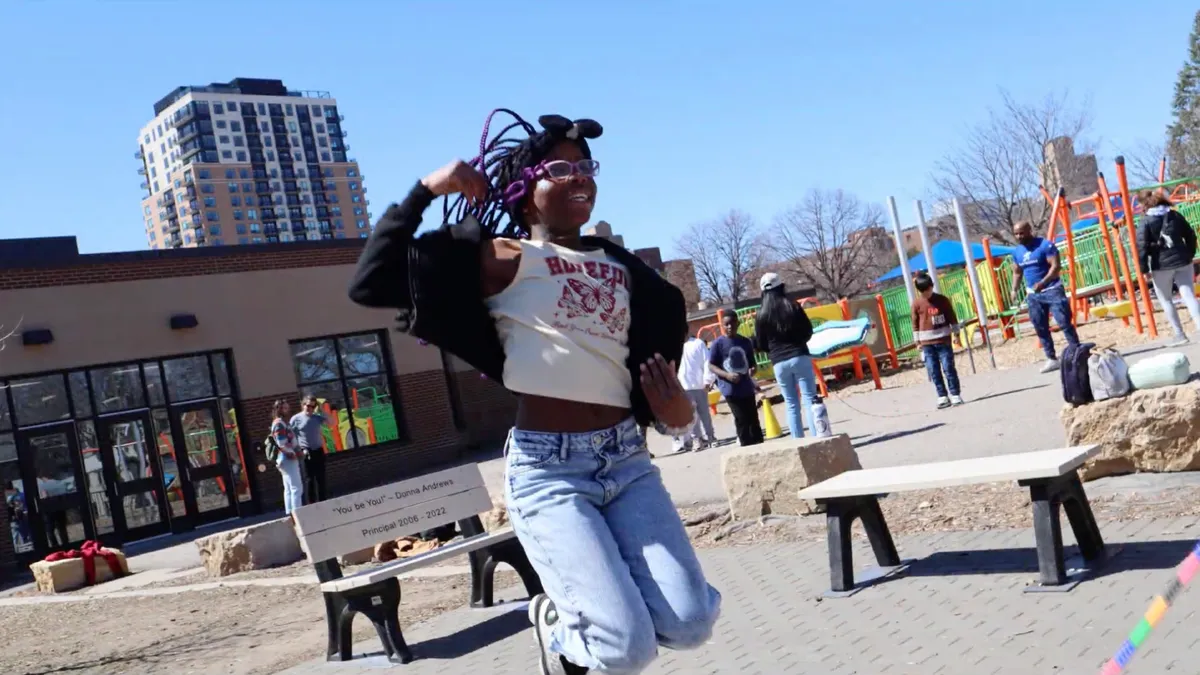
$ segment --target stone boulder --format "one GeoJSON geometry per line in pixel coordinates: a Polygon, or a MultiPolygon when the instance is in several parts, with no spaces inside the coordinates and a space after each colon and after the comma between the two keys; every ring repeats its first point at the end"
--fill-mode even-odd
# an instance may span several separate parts
{"type": "Polygon", "coordinates": [[[1080,469],[1081,479],[1086,480],[1137,472],[1176,472],[1200,469],[1200,389],[1193,382],[1181,385],[1136,391],[1125,397],[1106,400],[1077,407],[1065,406],[1060,414],[1069,445],[1099,444],[1100,452],[1080,469]]]}
{"type": "Polygon", "coordinates": [[[506,505],[503,496],[492,496],[492,503],[493,505],[491,510],[481,516],[481,520],[486,531],[491,532],[501,529],[509,525],[509,520],[506,505]]]}
{"type": "MultiPolygon", "coordinates": [[[[38,591],[45,593],[61,593],[87,586],[86,567],[82,558],[70,558],[51,562],[43,560],[30,565],[38,591]]],[[[93,558],[94,566],[94,584],[100,584],[116,578],[111,567],[104,557],[98,555],[93,558]]],[[[105,549],[116,556],[122,575],[129,575],[128,563],[123,553],[115,549],[105,549]]]]}
{"type": "Polygon", "coordinates": [[[796,439],[789,437],[769,441],[763,444],[727,451],[722,456],[722,477],[732,516],[736,520],[757,519],[767,515],[803,515],[816,512],[816,505],[797,496],[798,491],[849,470],[861,470],[861,464],[848,436],[840,434],[831,437],[796,439]]]}
{"type": "Polygon", "coordinates": [[[290,564],[302,559],[304,555],[290,519],[284,518],[206,536],[195,541],[203,565],[211,576],[219,577],[246,571],[290,564]]]}

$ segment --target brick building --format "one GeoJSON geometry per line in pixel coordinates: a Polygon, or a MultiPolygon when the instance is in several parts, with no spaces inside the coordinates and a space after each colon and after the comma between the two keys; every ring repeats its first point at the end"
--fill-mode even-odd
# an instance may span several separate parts
{"type": "Polygon", "coordinates": [[[0,513],[1,570],[42,558],[48,551],[95,538],[111,545],[277,508],[282,503],[279,473],[261,453],[273,400],[287,398],[295,412],[300,392],[316,393],[330,420],[327,429],[329,491],[339,495],[457,459],[466,447],[502,439],[516,411],[513,396],[460,362],[393,329],[391,312],[357,307],[346,298],[346,288],[363,242],[350,240],[79,255],[72,237],[0,242],[0,325],[21,324],[0,353],[0,478],[9,508],[0,513]]]}

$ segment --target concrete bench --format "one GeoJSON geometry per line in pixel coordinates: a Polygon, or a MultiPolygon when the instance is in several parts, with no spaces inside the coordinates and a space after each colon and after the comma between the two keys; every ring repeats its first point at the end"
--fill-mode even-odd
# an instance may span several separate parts
{"type": "Polygon", "coordinates": [[[511,528],[486,533],[479,515],[492,509],[492,503],[477,465],[469,464],[306,506],[294,511],[300,545],[315,569],[325,601],[328,631],[327,661],[346,661],[352,659],[352,621],[358,612],[372,620],[390,662],[407,663],[414,659],[399,627],[400,575],[460,555],[468,555],[472,576],[470,606],[489,607],[493,604],[493,581],[496,565],[502,562],[511,566],[519,575],[531,597],[542,591],[541,583],[511,528]],[[336,557],[454,522],[464,538],[428,552],[344,576],[336,557]]]}
{"type": "Polygon", "coordinates": [[[904,569],[877,499],[890,493],[1015,480],[1030,491],[1040,581],[1026,590],[1069,590],[1109,556],[1076,470],[1100,449],[1098,445],[1087,446],[961,460],[849,471],[799,491],[799,496],[826,505],[831,584],[830,598],[846,596],[875,581],[904,569]],[[879,567],[864,571],[855,582],[850,533],[854,519],[861,519],[879,567]],[[1064,559],[1059,509],[1065,509],[1084,564],[1071,574],[1064,559]]]}

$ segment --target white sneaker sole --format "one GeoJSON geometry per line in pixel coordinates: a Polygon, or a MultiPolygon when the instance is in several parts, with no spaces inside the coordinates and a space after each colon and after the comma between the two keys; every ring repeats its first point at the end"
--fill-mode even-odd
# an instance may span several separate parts
{"type": "Polygon", "coordinates": [[[528,616],[533,627],[535,636],[539,649],[539,660],[542,675],[559,675],[563,670],[549,660],[555,656],[548,651],[541,622],[538,620],[551,600],[544,594],[539,594],[529,601],[528,616]]]}

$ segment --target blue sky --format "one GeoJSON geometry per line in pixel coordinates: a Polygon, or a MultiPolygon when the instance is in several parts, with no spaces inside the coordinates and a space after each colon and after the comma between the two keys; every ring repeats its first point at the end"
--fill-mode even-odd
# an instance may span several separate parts
{"type": "Polygon", "coordinates": [[[1160,138],[1167,123],[1174,78],[1184,58],[1195,5],[1177,0],[1157,1],[1151,13],[1127,1],[888,2],[865,0],[856,3],[657,1],[570,2],[398,1],[309,2],[305,0],[89,2],[8,0],[0,8],[0,57],[5,67],[0,122],[11,156],[0,168],[0,238],[76,234],[83,252],[145,249],[135,139],[157,100],[178,85],[226,81],[238,76],[282,79],[290,88],[331,90],[345,116],[351,154],[361,165],[376,216],[421,176],[456,156],[472,156],[487,111],[505,105],[531,118],[550,112],[600,120],[607,133],[592,146],[602,166],[596,218],[610,221],[631,247],[660,246],[670,255],[676,237],[689,225],[740,207],[765,223],[813,187],[843,188],[873,202],[896,196],[905,219],[913,199],[929,196],[931,169],[997,101],[1000,86],[1023,99],[1068,86],[1079,99],[1090,97],[1102,170],[1110,170],[1117,149],[1160,138]]]}

